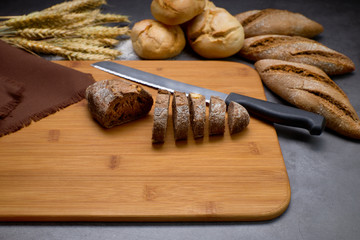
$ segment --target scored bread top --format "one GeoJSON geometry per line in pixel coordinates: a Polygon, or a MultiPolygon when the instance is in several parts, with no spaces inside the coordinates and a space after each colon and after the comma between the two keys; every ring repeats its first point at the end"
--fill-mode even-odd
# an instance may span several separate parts
{"type": "Polygon", "coordinates": [[[245,39],[243,47],[239,53],[239,55],[249,60],[254,61],[265,59],[275,59],[308,64],[319,67],[326,73],[329,75],[336,75],[351,72],[355,70],[355,66],[351,59],[343,54],[331,49],[316,41],[302,37],[296,36],[274,35],[264,35],[262,36],[258,36],[245,39]]]}
{"type": "Polygon", "coordinates": [[[252,10],[234,15],[244,28],[245,36],[247,38],[260,35],[273,34],[290,35],[294,35],[306,37],[311,38],[323,32],[323,26],[299,13],[295,13],[290,11],[277,9],[265,9],[261,10],[252,10]]]}
{"type": "Polygon", "coordinates": [[[327,123],[327,127],[345,136],[360,139],[360,120],[355,110],[346,95],[337,84],[330,79],[323,71],[316,67],[310,65],[270,59],[264,59],[255,63],[255,67],[265,85],[275,93],[287,101],[302,109],[320,114],[325,117],[327,123]]]}

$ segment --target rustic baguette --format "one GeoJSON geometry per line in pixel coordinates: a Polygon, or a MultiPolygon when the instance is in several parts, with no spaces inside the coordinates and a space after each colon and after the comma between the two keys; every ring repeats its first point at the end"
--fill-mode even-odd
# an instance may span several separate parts
{"type": "Polygon", "coordinates": [[[300,108],[308,111],[317,113],[324,116],[327,122],[327,127],[345,136],[357,139],[360,139],[360,121],[356,112],[345,93],[341,90],[339,86],[328,77],[323,71],[316,67],[310,65],[277,60],[265,59],[255,63],[255,67],[265,85],[275,93],[292,104],[300,108]]]}
{"type": "Polygon", "coordinates": [[[177,92],[175,91],[173,95],[172,106],[173,127],[175,140],[186,140],[188,136],[188,129],[190,124],[189,115],[189,107],[187,98],[185,93],[181,92],[177,92]]]}
{"type": "Polygon", "coordinates": [[[219,97],[215,96],[211,96],[210,100],[209,111],[209,135],[220,135],[224,134],[225,129],[225,125],[226,105],[224,100],[223,100],[219,97]]]}
{"type": "Polygon", "coordinates": [[[233,134],[238,133],[245,129],[249,124],[250,120],[250,117],[248,112],[243,106],[238,103],[231,101],[228,107],[228,122],[229,130],[230,134],[233,134]]]}
{"type": "Polygon", "coordinates": [[[292,12],[286,10],[272,9],[266,9],[262,10],[253,10],[237,14],[235,16],[244,28],[245,36],[246,38],[261,35],[271,34],[290,35],[294,35],[306,37],[311,38],[319,34],[323,31],[323,26],[320,24],[308,18],[301,14],[292,12]]]}
{"type": "Polygon", "coordinates": [[[206,103],[205,98],[203,95],[194,93],[190,93],[188,96],[189,101],[190,115],[190,120],[194,138],[201,138],[204,136],[204,132],[206,119],[206,103]]]}
{"type": "Polygon", "coordinates": [[[94,119],[98,121],[103,127],[108,128],[134,120],[144,116],[151,110],[153,104],[153,100],[151,95],[139,85],[130,83],[124,80],[118,79],[111,79],[97,82],[89,86],[86,90],[86,98],[88,101],[88,107],[94,119]]]}
{"type": "Polygon", "coordinates": [[[152,137],[152,142],[155,143],[163,143],[165,140],[166,133],[168,122],[169,108],[170,96],[170,92],[163,90],[159,89],[158,92],[156,99],[154,111],[152,137]]]}
{"type": "Polygon", "coordinates": [[[261,36],[258,36],[245,39],[243,47],[239,53],[239,55],[249,60],[254,61],[265,59],[275,59],[308,64],[318,67],[329,75],[335,75],[348,73],[354,71],[355,69],[354,63],[348,57],[325,46],[313,40],[297,36],[271,35],[265,35],[261,36]]]}

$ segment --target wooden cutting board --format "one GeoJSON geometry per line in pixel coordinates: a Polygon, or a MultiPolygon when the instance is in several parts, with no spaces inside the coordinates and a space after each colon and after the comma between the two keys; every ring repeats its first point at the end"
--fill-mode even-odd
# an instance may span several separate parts
{"type": "MultiPolygon", "coordinates": [[[[7,221],[249,221],[272,219],[282,214],[287,208],[290,201],[290,187],[286,169],[274,127],[255,118],[251,118],[250,124],[246,130],[231,137],[227,127],[224,136],[214,136],[194,141],[191,134],[187,141],[175,142],[173,138],[173,128],[170,120],[165,143],[161,145],[152,145],[151,140],[153,109],[145,118],[107,130],[100,127],[91,117],[87,109],[87,102],[84,100],[35,123],[15,133],[0,138],[0,221],[7,221]]],[[[227,93],[231,91],[257,98],[265,99],[262,83],[256,71],[250,67],[239,63],[222,61],[122,61],[123,64],[170,78],[227,93]]],[[[116,77],[91,67],[89,62],[58,61],[57,63],[85,72],[92,73],[97,81],[116,77]]],[[[144,87],[149,91],[156,97],[156,90],[144,87]]]]}

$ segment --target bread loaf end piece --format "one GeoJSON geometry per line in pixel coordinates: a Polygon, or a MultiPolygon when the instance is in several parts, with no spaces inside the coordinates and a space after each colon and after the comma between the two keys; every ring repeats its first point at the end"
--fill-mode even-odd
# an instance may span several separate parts
{"type": "Polygon", "coordinates": [[[169,92],[165,90],[158,90],[158,93],[156,99],[154,111],[153,125],[152,134],[152,142],[155,143],[163,143],[165,140],[166,133],[168,122],[169,108],[170,96],[170,92],[169,92]]]}
{"type": "Polygon", "coordinates": [[[203,95],[194,93],[190,93],[188,97],[189,101],[190,115],[190,120],[194,138],[201,138],[204,136],[204,132],[206,119],[206,103],[205,98],[203,95]]]}
{"type": "Polygon", "coordinates": [[[320,69],[310,65],[277,60],[265,59],[255,63],[255,67],[265,85],[275,93],[287,101],[301,109],[319,114],[325,117],[326,121],[326,126],[340,134],[351,138],[360,139],[360,120],[355,110],[346,95],[338,85],[333,81],[320,69]]]}
{"type": "Polygon", "coordinates": [[[215,96],[211,96],[210,100],[209,113],[209,135],[220,135],[224,134],[225,129],[225,125],[226,105],[224,100],[223,100],[219,97],[215,96]]]}
{"type": "Polygon", "coordinates": [[[238,133],[245,129],[249,124],[250,121],[250,117],[248,112],[243,106],[238,103],[231,101],[228,107],[228,123],[230,134],[233,134],[238,133]]]}
{"type": "Polygon", "coordinates": [[[118,125],[143,117],[150,111],[153,104],[153,100],[151,95],[139,85],[131,83],[121,79],[111,79],[97,82],[89,86],[86,90],[86,98],[88,101],[88,107],[94,119],[101,125],[106,128],[110,128],[114,126],[118,125]]]}
{"type": "Polygon", "coordinates": [[[186,94],[182,92],[177,92],[175,91],[173,95],[172,104],[172,114],[173,122],[174,136],[175,140],[186,140],[188,136],[188,131],[190,123],[189,114],[190,116],[189,109],[188,100],[186,94]]]}

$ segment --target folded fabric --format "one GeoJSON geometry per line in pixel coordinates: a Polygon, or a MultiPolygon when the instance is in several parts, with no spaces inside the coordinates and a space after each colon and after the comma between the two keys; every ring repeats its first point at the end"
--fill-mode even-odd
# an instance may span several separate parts
{"type": "Polygon", "coordinates": [[[23,89],[21,101],[6,117],[0,120],[0,137],[7,134],[14,132],[28,125],[33,121],[37,121],[66,107],[83,99],[85,95],[85,89],[95,81],[90,74],[83,73],[51,62],[37,56],[32,55],[24,51],[11,46],[0,40],[0,77],[23,85],[23,89]]]}
{"type": "Polygon", "coordinates": [[[21,100],[22,94],[24,90],[23,84],[20,83],[16,81],[11,80],[7,78],[3,77],[0,76],[0,119],[4,118],[19,104],[21,100]]]}

